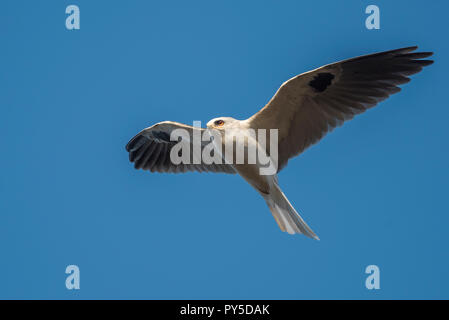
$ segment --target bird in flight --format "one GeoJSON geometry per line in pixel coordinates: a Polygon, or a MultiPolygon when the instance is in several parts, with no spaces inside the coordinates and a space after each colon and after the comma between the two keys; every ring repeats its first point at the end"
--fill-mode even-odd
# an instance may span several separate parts
{"type": "MultiPolygon", "coordinates": [[[[267,105],[258,112],[246,120],[239,120],[228,117],[221,117],[213,119],[207,123],[207,129],[169,121],[160,122],[139,132],[126,146],[130,161],[134,163],[135,168],[156,172],[164,172],[181,173],[190,171],[238,174],[260,193],[265,200],[280,229],[291,234],[299,233],[318,240],[318,237],[295,210],[279,187],[277,173],[285,167],[290,159],[302,153],[306,148],[320,140],[325,134],[346,121],[374,106],[391,95],[400,91],[399,86],[410,81],[410,76],[421,71],[424,66],[430,65],[434,61],[424,59],[434,54],[430,52],[416,52],[417,46],[409,47],[361,56],[326,65],[311,71],[296,76],[283,83],[267,105]],[[178,142],[171,140],[172,133],[178,129],[183,129],[191,138],[197,133],[202,134],[206,130],[215,130],[225,137],[227,131],[243,132],[249,129],[278,129],[276,169],[272,174],[260,174],[261,163],[225,163],[199,161],[174,163],[170,155],[172,150],[178,142]]],[[[246,149],[253,143],[258,148],[265,148],[268,154],[268,148],[255,141],[243,144],[246,149]]],[[[207,145],[202,142],[193,154],[203,152],[207,145]]],[[[225,144],[225,138],[220,143],[225,144]]]]}

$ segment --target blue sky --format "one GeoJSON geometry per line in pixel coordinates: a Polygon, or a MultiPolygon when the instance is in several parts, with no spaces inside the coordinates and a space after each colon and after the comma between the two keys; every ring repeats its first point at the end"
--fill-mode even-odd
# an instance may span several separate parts
{"type": "Polygon", "coordinates": [[[167,1],[5,1],[0,3],[0,37],[2,41],[0,84],[0,267],[0,298],[53,299],[229,299],[386,299],[449,298],[449,239],[448,184],[449,176],[447,76],[448,65],[447,2],[395,1],[167,1]],[[123,147],[134,134],[157,121],[170,120],[192,124],[193,119],[205,122],[219,115],[245,119],[260,109],[270,98],[282,82],[299,73],[345,58],[417,44],[423,51],[434,51],[435,64],[414,77],[398,94],[334,131],[293,161],[279,175],[280,184],[291,202],[322,240],[316,241],[280,232],[263,199],[238,176],[191,173],[181,175],[157,174],[134,170],[123,147]],[[381,10],[381,30],[365,29],[365,6],[376,3],[381,10]],[[77,264],[81,271],[81,289],[69,291],[65,288],[66,265],[77,264]],[[65,29],[65,8],[74,3],[81,9],[81,30],[65,29]],[[364,267],[373,264],[380,266],[380,290],[366,290],[364,267]]]}

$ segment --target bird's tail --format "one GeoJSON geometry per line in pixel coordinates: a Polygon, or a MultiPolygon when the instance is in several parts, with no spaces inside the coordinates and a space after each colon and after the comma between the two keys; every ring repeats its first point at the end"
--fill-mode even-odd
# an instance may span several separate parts
{"type": "Polygon", "coordinates": [[[290,203],[289,201],[281,190],[277,183],[273,183],[269,194],[263,194],[263,198],[264,197],[269,207],[271,212],[279,226],[282,231],[286,231],[290,234],[300,233],[314,239],[319,240],[318,236],[314,233],[311,229],[296,211],[290,203]]]}

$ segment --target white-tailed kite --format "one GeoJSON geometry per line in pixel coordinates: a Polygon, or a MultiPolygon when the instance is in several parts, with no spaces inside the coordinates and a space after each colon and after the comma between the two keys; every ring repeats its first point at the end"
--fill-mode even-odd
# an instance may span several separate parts
{"type": "MultiPolygon", "coordinates": [[[[228,117],[215,118],[207,124],[208,129],[215,129],[225,137],[225,132],[230,130],[237,132],[252,129],[278,129],[276,170],[273,174],[265,175],[260,174],[260,162],[239,164],[196,161],[174,164],[170,156],[172,149],[178,142],[170,139],[175,129],[184,129],[191,139],[197,133],[201,135],[206,129],[169,121],[161,122],[143,130],[130,140],[126,147],[131,162],[134,162],[135,168],[158,172],[169,172],[178,173],[190,171],[209,172],[238,173],[262,195],[281,230],[291,234],[300,233],[312,238],[319,239],[292,206],[278,185],[277,173],[286,166],[289,159],[298,155],[311,145],[319,141],[325,134],[346,121],[372,107],[392,94],[400,91],[399,86],[410,81],[409,76],[421,71],[423,67],[432,64],[433,60],[422,60],[432,55],[432,52],[414,52],[418,47],[410,47],[362,56],[327,65],[294,77],[284,83],[264,108],[246,120],[238,120],[228,117]]],[[[192,158],[200,157],[207,144],[201,143],[193,152],[192,158]]],[[[246,141],[245,148],[252,144],[246,141]]],[[[260,148],[259,142],[253,142],[260,148]]],[[[226,143],[224,138],[221,143],[226,143]]]]}

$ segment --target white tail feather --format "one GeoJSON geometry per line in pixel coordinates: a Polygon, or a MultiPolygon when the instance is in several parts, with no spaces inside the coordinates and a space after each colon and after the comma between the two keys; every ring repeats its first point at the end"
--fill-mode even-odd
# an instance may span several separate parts
{"type": "Polygon", "coordinates": [[[289,233],[290,234],[300,233],[314,239],[319,240],[318,236],[314,233],[311,229],[296,211],[290,203],[284,194],[276,183],[273,183],[272,187],[269,194],[265,194],[263,195],[273,215],[281,230],[289,233]]]}

